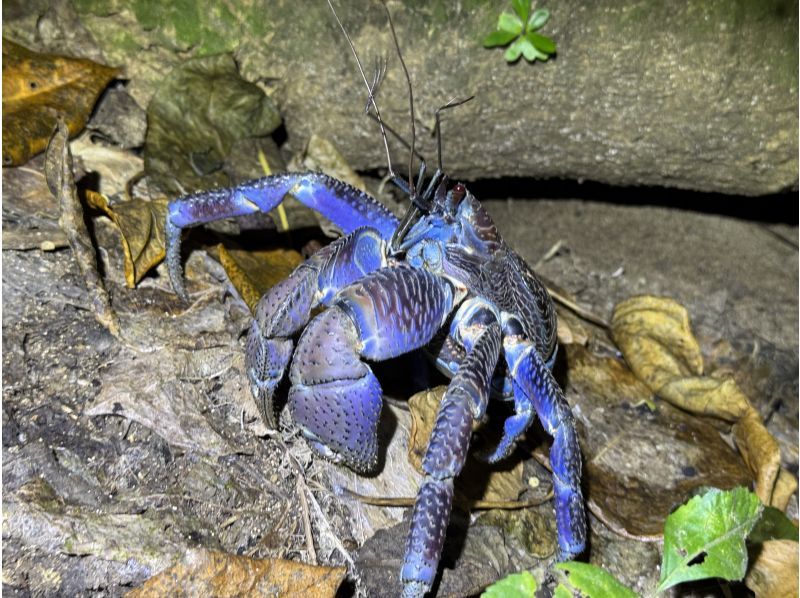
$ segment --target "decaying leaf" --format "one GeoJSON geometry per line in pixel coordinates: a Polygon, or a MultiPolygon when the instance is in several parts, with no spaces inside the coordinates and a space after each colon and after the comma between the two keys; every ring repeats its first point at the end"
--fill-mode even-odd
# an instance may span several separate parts
{"type": "Polygon", "coordinates": [[[163,190],[176,196],[193,191],[228,185],[232,183],[222,167],[234,141],[244,138],[267,136],[280,124],[280,118],[271,99],[257,86],[242,79],[233,56],[228,53],[188,60],[169,74],[148,106],[148,127],[145,145],[145,169],[149,177],[163,190]]]}
{"type": "MultiPolygon", "coordinates": [[[[470,499],[493,500],[501,501],[508,500],[517,500],[525,487],[523,480],[523,461],[518,461],[509,469],[503,469],[502,465],[490,465],[476,459],[470,453],[459,479],[466,480],[487,480],[485,485],[478,485],[480,489],[478,497],[469,492],[475,484],[464,484],[458,488],[470,499]]],[[[409,408],[412,416],[411,433],[408,452],[408,459],[416,470],[422,472],[422,461],[441,401],[447,389],[446,385],[420,392],[409,398],[409,408]]]]}
{"type": "Polygon", "coordinates": [[[75,135],[84,127],[99,94],[118,73],[117,69],[98,64],[92,61],[48,54],[39,54],[4,38],[2,51],[3,65],[3,137],[3,165],[17,165],[26,162],[29,158],[45,149],[59,116],[66,122],[70,136],[75,135]]]}
{"type": "Polygon", "coordinates": [[[111,306],[109,298],[98,271],[94,248],[83,218],[83,210],[78,197],[72,171],[72,158],[69,148],[67,127],[63,121],[59,121],[58,126],[48,146],[45,158],[45,173],[48,186],[58,202],[60,211],[59,224],[67,238],[78,263],[92,299],[92,306],[96,319],[114,335],[118,337],[120,333],[119,321],[116,314],[111,306]]]}
{"type": "MultiPolygon", "coordinates": [[[[699,346],[691,330],[687,310],[672,299],[649,296],[638,296],[624,301],[616,306],[612,320],[612,333],[626,360],[636,375],[647,384],[652,391],[679,407],[691,412],[717,417],[734,424],[733,432],[739,449],[756,479],[756,492],[765,505],[773,504],[773,495],[780,469],[779,445],[765,427],[759,414],[732,378],[717,379],[703,376],[703,363],[699,346]]],[[[784,473],[783,491],[792,484],[784,473]]]]}
{"type": "Polygon", "coordinates": [[[125,259],[124,267],[127,286],[132,289],[144,276],[152,268],[162,261],[165,255],[165,225],[168,201],[165,197],[151,200],[133,199],[111,205],[107,198],[99,193],[87,189],[86,196],[89,204],[107,214],[120,230],[125,259]]]}
{"type": "Polygon", "coordinates": [[[253,313],[260,297],[270,288],[287,277],[304,260],[297,251],[279,248],[261,251],[246,251],[238,249],[226,249],[221,243],[218,247],[220,260],[231,282],[250,309],[253,313]]]}
{"type": "Polygon", "coordinates": [[[798,589],[800,582],[798,578],[798,541],[784,540],[769,540],[754,548],[755,557],[750,564],[745,580],[747,587],[755,593],[758,598],[793,598],[798,596],[798,589]]]}
{"type": "Polygon", "coordinates": [[[737,488],[730,491],[711,489],[703,495],[695,497],[677,510],[666,519],[664,531],[664,549],[658,593],[681,582],[716,577],[730,580],[741,580],[745,574],[747,562],[745,539],[760,517],[763,507],[757,496],[742,488],[737,488]]]}
{"type": "Polygon", "coordinates": [[[323,598],[332,598],[346,575],[346,568],[315,566],[279,559],[259,559],[200,549],[188,550],[181,562],[146,581],[142,586],[125,595],[129,598],[154,598],[164,596],[223,596],[228,597],[269,596],[323,598]]]}

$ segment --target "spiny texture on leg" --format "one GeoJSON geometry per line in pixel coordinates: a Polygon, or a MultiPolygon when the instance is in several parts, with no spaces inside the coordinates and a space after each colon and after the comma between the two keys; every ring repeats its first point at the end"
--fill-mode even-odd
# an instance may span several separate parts
{"type": "Polygon", "coordinates": [[[413,597],[422,596],[432,585],[436,575],[452,507],[453,479],[462,469],[467,455],[475,413],[484,414],[489,392],[490,382],[500,352],[500,327],[496,322],[481,332],[450,384],[439,408],[422,465],[426,475],[415,502],[401,575],[401,579],[405,585],[404,596],[413,597]]]}
{"type": "Polygon", "coordinates": [[[369,367],[361,361],[357,351],[358,333],[352,320],[339,308],[335,306],[313,319],[300,337],[290,370],[291,389],[289,395],[289,408],[294,419],[301,428],[310,445],[325,457],[337,462],[342,461],[356,471],[369,471],[374,468],[377,458],[377,431],[382,403],[380,385],[369,367]]]}
{"type": "Polygon", "coordinates": [[[429,272],[404,265],[392,268],[382,268],[358,283],[342,290],[336,298],[336,303],[350,315],[358,328],[361,344],[361,353],[365,358],[381,360],[395,357],[427,344],[442,325],[453,306],[453,289],[448,281],[429,272]]]}
{"type": "Polygon", "coordinates": [[[520,342],[507,338],[504,344],[507,359],[513,378],[515,398],[532,404],[545,429],[554,439],[550,454],[554,483],[554,495],[560,559],[567,560],[576,556],[585,549],[586,531],[584,503],[580,486],[581,470],[581,456],[574,418],[563,394],[547,366],[541,358],[533,345],[524,341],[520,342]]]}

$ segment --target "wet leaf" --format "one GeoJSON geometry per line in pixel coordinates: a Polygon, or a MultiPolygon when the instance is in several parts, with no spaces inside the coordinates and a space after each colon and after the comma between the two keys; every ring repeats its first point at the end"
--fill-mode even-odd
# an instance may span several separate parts
{"type": "MultiPolygon", "coordinates": [[[[702,355],[691,329],[687,310],[672,299],[649,296],[638,296],[624,301],[616,306],[612,320],[612,334],[631,368],[655,393],[682,409],[695,413],[717,417],[734,423],[733,431],[737,446],[756,479],[756,492],[764,504],[772,504],[773,494],[780,471],[780,455],[778,443],[766,429],[758,413],[733,379],[704,377],[702,355]]],[[[790,484],[790,480],[784,476],[784,484],[790,484]]]]}
{"type": "MultiPolygon", "coordinates": [[[[457,489],[465,494],[468,498],[476,500],[517,500],[525,487],[523,480],[523,461],[518,461],[512,464],[487,464],[469,454],[459,480],[487,480],[484,485],[456,483],[457,489]],[[470,491],[478,486],[481,491],[477,493],[470,491]]],[[[408,451],[408,460],[417,471],[422,472],[422,462],[433,427],[438,409],[448,387],[439,386],[432,389],[417,393],[409,399],[409,407],[412,417],[411,432],[408,451]]]]}
{"type": "Polygon", "coordinates": [[[188,550],[181,562],[146,581],[143,585],[125,595],[129,598],[143,598],[167,596],[220,596],[237,597],[267,595],[276,595],[288,597],[332,598],[346,575],[346,568],[315,566],[279,559],[259,559],[200,549],[188,550]]]}
{"type": "Polygon", "coordinates": [[[188,60],[169,74],[148,106],[148,127],[145,145],[145,170],[160,188],[177,196],[192,191],[230,185],[231,181],[222,169],[226,157],[235,141],[244,138],[267,136],[280,124],[280,118],[271,99],[257,86],[242,79],[233,58],[229,53],[188,60]]]}
{"type": "Polygon", "coordinates": [[[769,540],[760,545],[745,579],[746,586],[755,593],[758,598],[790,598],[798,596],[798,587],[800,583],[798,576],[798,541],[782,540],[769,540]]]}
{"type": "Polygon", "coordinates": [[[164,224],[166,220],[168,199],[164,198],[153,199],[149,201],[138,199],[120,202],[111,205],[108,199],[99,193],[87,189],[86,196],[89,204],[107,214],[118,228],[120,232],[125,257],[124,266],[126,283],[129,288],[133,288],[149,270],[161,262],[165,255],[165,237],[164,224]]]}
{"type": "Polygon", "coordinates": [[[231,282],[253,313],[259,300],[266,291],[277,283],[289,276],[296,267],[303,262],[303,258],[297,251],[279,248],[261,251],[246,251],[238,249],[227,250],[221,243],[218,247],[220,260],[231,282]]]}
{"type": "Polygon", "coordinates": [[[584,596],[588,598],[635,598],[639,595],[620,582],[610,573],[604,569],[595,565],[572,561],[568,562],[556,563],[555,568],[567,572],[569,583],[584,596]]]}
{"type": "Polygon", "coordinates": [[[89,60],[46,54],[39,54],[4,38],[2,51],[3,57],[3,165],[18,165],[45,149],[59,116],[66,122],[70,137],[76,134],[84,127],[99,94],[118,73],[118,69],[108,67],[89,60]]]}
{"type": "Polygon", "coordinates": [[[763,508],[757,496],[743,488],[737,488],[730,491],[714,489],[692,499],[667,518],[664,530],[664,550],[658,592],[683,582],[714,577],[730,580],[741,580],[745,574],[747,563],[745,539],[760,517],[763,508]]]}
{"type": "Polygon", "coordinates": [[[762,515],[748,537],[748,542],[752,544],[762,543],[771,540],[791,540],[798,543],[798,526],[794,523],[781,511],[776,508],[768,506],[764,508],[762,515]]]}
{"type": "Polygon", "coordinates": [[[537,589],[537,584],[533,575],[529,571],[524,571],[519,573],[513,574],[491,585],[481,594],[481,598],[529,598],[534,595],[537,589]]]}

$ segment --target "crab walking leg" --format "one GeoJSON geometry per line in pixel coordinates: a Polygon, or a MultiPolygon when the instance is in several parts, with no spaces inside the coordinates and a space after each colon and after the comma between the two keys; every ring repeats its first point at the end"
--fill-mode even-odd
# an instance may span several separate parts
{"type": "Polygon", "coordinates": [[[377,431],[381,407],[381,388],[370,368],[362,359],[383,360],[406,353],[427,344],[451,312],[454,290],[449,282],[427,271],[404,266],[380,269],[339,292],[334,299],[332,307],[313,319],[300,337],[290,370],[289,410],[314,451],[335,462],[342,462],[358,472],[372,471],[377,461],[377,431]]]}
{"type": "Polygon", "coordinates": [[[440,405],[422,465],[426,474],[415,503],[400,580],[404,583],[404,597],[422,597],[431,587],[436,575],[452,507],[454,478],[460,473],[466,458],[474,420],[482,420],[488,402],[491,380],[499,356],[501,340],[501,328],[490,309],[476,311],[473,315],[481,315],[479,324],[475,323],[462,327],[461,341],[466,346],[468,353],[452,380],[440,405]]]}
{"type": "Polygon", "coordinates": [[[284,173],[253,180],[231,188],[223,188],[191,194],[171,201],[169,205],[166,226],[167,266],[174,290],[181,298],[188,298],[183,284],[180,256],[181,229],[226,218],[241,216],[259,211],[268,212],[277,206],[289,192],[305,205],[317,211],[330,220],[347,234],[360,227],[368,226],[378,230],[382,238],[389,240],[398,224],[397,218],[386,208],[367,194],[347,184],[322,173],[284,173]]]}
{"type": "Polygon", "coordinates": [[[535,409],[545,429],[554,439],[550,452],[550,460],[553,473],[555,508],[560,560],[569,560],[584,551],[586,538],[586,524],[583,499],[580,485],[581,473],[581,456],[574,417],[562,391],[553,377],[550,369],[540,356],[533,344],[519,337],[505,337],[503,344],[507,363],[512,377],[517,414],[507,420],[501,446],[513,446],[513,440],[527,428],[535,409]]]}
{"type": "Polygon", "coordinates": [[[360,228],[349,235],[338,239],[318,252],[295,269],[291,275],[274,286],[262,297],[257,305],[248,338],[246,354],[246,366],[253,396],[264,420],[271,427],[275,426],[272,398],[293,352],[292,336],[307,324],[312,309],[319,305],[328,305],[336,293],[341,289],[385,265],[385,242],[376,229],[360,228]]]}

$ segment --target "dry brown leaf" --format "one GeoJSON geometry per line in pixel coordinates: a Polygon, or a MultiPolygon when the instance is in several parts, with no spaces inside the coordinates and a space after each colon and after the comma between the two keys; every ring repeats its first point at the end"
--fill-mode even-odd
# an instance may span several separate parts
{"type": "Polygon", "coordinates": [[[757,546],[759,551],[750,565],[745,581],[746,586],[755,593],[757,598],[790,598],[798,596],[798,585],[800,581],[798,577],[798,543],[790,540],[769,540],[757,546]]]}
{"type": "Polygon", "coordinates": [[[162,261],[165,255],[165,225],[168,201],[165,197],[147,201],[134,199],[111,205],[106,197],[92,190],[86,190],[88,204],[105,212],[120,230],[125,259],[124,264],[126,283],[129,288],[133,288],[144,276],[152,268],[162,261]]]}
{"type": "Polygon", "coordinates": [[[778,444],[765,428],[761,419],[747,397],[732,378],[712,378],[702,376],[703,364],[699,346],[691,330],[686,309],[671,299],[649,296],[637,296],[620,303],[615,309],[612,321],[612,334],[633,372],[658,395],[679,407],[690,412],[717,417],[734,423],[734,434],[738,448],[756,480],[756,492],[764,504],[772,505],[773,492],[780,469],[780,454],[778,444]]]}
{"type": "Polygon", "coordinates": [[[75,135],[84,127],[99,94],[118,73],[117,69],[98,64],[89,60],[33,52],[4,38],[2,51],[3,59],[3,136],[3,165],[18,165],[45,149],[59,116],[67,123],[70,136],[75,135]]]}
{"type": "Polygon", "coordinates": [[[188,550],[182,562],[150,578],[141,586],[125,595],[129,598],[159,598],[163,596],[204,596],[225,597],[268,596],[315,598],[333,597],[346,574],[346,568],[314,566],[281,559],[259,559],[200,549],[188,550]]]}
{"type": "MultiPolygon", "coordinates": [[[[517,461],[513,463],[490,465],[478,460],[469,455],[459,478],[458,488],[468,499],[502,501],[517,500],[525,487],[523,480],[523,461],[517,461]]],[[[438,409],[448,387],[439,386],[432,389],[419,392],[409,399],[409,404],[412,420],[408,451],[408,460],[417,471],[422,472],[422,462],[433,427],[438,409]]]]}
{"type": "Polygon", "coordinates": [[[218,247],[220,260],[232,284],[253,313],[257,302],[266,291],[277,283],[289,276],[294,269],[303,262],[303,258],[297,251],[279,248],[261,251],[246,251],[238,249],[226,249],[221,243],[218,247]]]}

